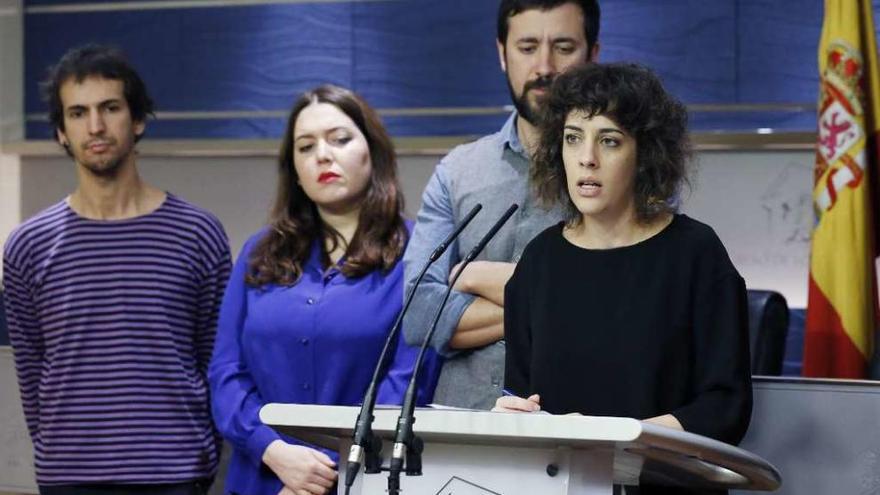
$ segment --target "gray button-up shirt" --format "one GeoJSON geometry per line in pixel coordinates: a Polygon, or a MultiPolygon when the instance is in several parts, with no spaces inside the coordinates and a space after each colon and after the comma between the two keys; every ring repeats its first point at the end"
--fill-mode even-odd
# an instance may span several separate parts
{"type": "MultiPolygon", "coordinates": [[[[514,112],[499,132],[453,149],[437,166],[425,189],[415,228],[404,257],[407,293],[411,290],[416,277],[430,254],[476,204],[481,202],[483,209],[444,255],[428,271],[404,320],[404,335],[411,345],[420,345],[428,331],[446,289],[450,270],[472,249],[512,203],[520,204],[520,208],[489,243],[478,259],[491,261],[516,262],[528,242],[546,228],[564,218],[561,209],[547,211],[538,206],[529,186],[529,160],[517,135],[514,112]]],[[[453,290],[432,339],[431,345],[446,358],[435,393],[434,402],[459,407],[490,409],[502,391],[504,370],[504,341],[479,348],[457,351],[449,349],[449,342],[464,311],[475,299],[474,295],[453,290]]]]}

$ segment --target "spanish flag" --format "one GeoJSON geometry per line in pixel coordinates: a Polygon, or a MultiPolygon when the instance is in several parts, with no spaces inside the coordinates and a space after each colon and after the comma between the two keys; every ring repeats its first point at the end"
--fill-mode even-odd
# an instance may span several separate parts
{"type": "Polygon", "coordinates": [[[878,214],[876,201],[880,107],[880,76],[873,22],[871,0],[826,0],[824,22],[819,48],[820,86],[818,116],[818,137],[813,197],[816,219],[812,238],[803,370],[805,377],[865,378],[873,352],[873,342],[879,316],[875,262],[877,245],[875,221],[878,214]]]}

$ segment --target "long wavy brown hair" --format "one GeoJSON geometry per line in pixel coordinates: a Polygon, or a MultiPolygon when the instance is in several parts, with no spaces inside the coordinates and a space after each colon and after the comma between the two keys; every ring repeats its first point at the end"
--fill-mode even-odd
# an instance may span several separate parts
{"type": "Polygon", "coordinates": [[[404,201],[397,177],[396,157],[392,142],[375,111],[361,98],[349,90],[334,85],[322,85],[301,95],[294,105],[290,113],[279,156],[279,178],[277,191],[266,233],[258,242],[251,253],[246,281],[251,287],[269,284],[292,285],[299,280],[313,244],[317,239],[322,250],[322,261],[325,268],[330,265],[329,252],[345,242],[339,232],[322,222],[315,204],[306,194],[300,185],[294,165],[294,126],[302,110],[311,104],[320,103],[332,104],[348,116],[365,136],[370,152],[372,175],[361,205],[357,230],[345,250],[344,262],[340,270],[346,277],[360,277],[376,269],[389,271],[401,256],[408,240],[408,232],[402,216],[404,201]]]}

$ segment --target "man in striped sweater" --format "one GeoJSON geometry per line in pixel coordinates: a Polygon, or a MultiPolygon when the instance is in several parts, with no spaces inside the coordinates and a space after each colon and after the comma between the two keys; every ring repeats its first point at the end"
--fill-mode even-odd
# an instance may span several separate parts
{"type": "Polygon", "coordinates": [[[153,106],[141,79],[119,51],[95,44],[70,50],[51,71],[44,87],[56,138],[74,160],[79,185],[68,197],[23,223],[9,236],[3,255],[7,318],[26,420],[34,446],[37,481],[42,494],[144,494],[185,495],[205,493],[218,465],[220,442],[210,416],[206,371],[214,342],[216,317],[230,268],[230,255],[225,232],[216,217],[141,180],[136,165],[135,144],[143,134],[153,106]]]}

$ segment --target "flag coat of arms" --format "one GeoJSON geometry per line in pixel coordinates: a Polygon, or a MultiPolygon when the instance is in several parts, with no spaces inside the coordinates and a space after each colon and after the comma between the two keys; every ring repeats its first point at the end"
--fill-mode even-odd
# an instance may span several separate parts
{"type": "Polygon", "coordinates": [[[871,0],[826,0],[824,21],[819,51],[820,88],[818,106],[818,136],[813,196],[816,219],[812,238],[803,370],[805,377],[865,378],[873,352],[874,336],[878,322],[877,284],[875,263],[877,243],[875,236],[878,150],[878,120],[880,116],[880,84],[871,0]]]}

